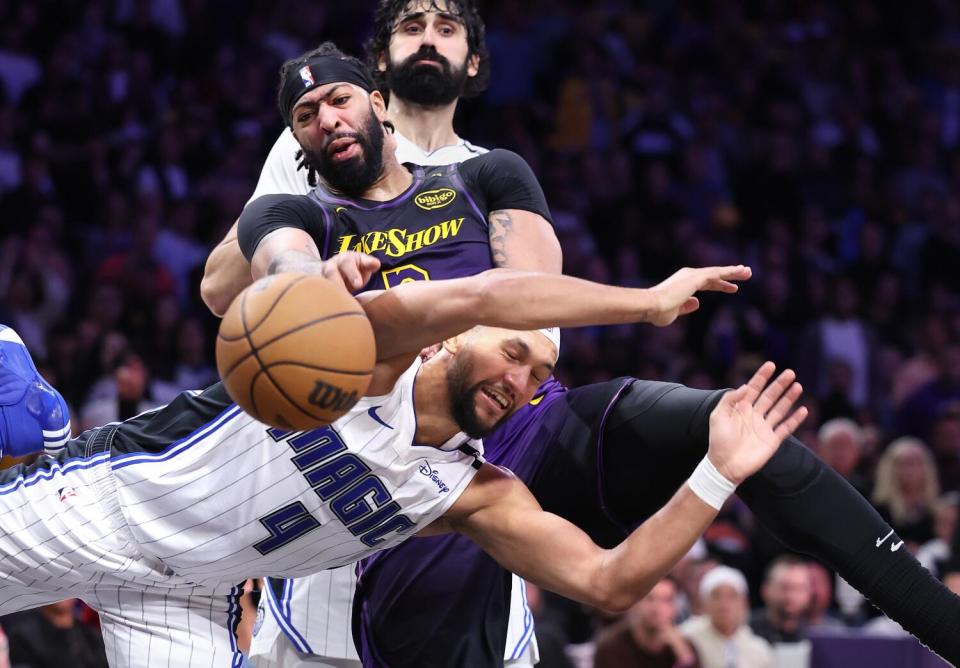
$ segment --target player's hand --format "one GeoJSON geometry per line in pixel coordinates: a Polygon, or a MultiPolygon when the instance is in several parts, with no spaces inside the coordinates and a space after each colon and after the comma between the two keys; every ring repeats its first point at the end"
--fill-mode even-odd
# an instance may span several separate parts
{"type": "Polygon", "coordinates": [[[351,293],[357,292],[367,284],[372,276],[380,267],[380,262],[376,257],[358,252],[352,251],[347,251],[336,255],[323,263],[322,275],[326,278],[335,282],[342,286],[351,293]]]}
{"type": "Polygon", "coordinates": [[[694,312],[699,308],[699,300],[693,295],[700,291],[715,291],[729,293],[738,292],[738,286],[731,281],[740,281],[749,279],[752,273],[750,267],[742,265],[681,269],[651,289],[657,297],[657,307],[648,321],[657,326],[665,326],[671,324],[677,317],[694,312]]]}
{"type": "Polygon", "coordinates": [[[708,457],[719,472],[731,482],[738,485],[762,467],[774,454],[784,439],[794,432],[807,415],[807,408],[794,408],[803,388],[795,380],[794,371],[787,369],[771,382],[775,369],[773,362],[765,362],[745,385],[733,391],[726,393],[710,415],[708,457]]]}

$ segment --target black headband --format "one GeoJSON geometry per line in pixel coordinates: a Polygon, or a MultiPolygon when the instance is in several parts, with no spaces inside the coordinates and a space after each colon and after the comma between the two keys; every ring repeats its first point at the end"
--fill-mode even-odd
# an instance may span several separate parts
{"type": "Polygon", "coordinates": [[[285,122],[292,127],[292,112],[296,103],[303,95],[319,86],[337,82],[353,83],[368,92],[374,91],[375,87],[365,67],[355,62],[334,56],[317,56],[303,61],[289,68],[282,84],[282,90],[280,98],[280,112],[285,122]]]}

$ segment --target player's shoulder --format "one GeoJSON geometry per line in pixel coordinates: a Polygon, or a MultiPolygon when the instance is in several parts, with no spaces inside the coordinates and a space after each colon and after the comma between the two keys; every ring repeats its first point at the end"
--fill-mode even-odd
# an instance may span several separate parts
{"type": "Polygon", "coordinates": [[[490,149],[473,143],[465,139],[461,139],[461,142],[465,150],[471,151],[472,153],[479,154],[484,154],[490,151],[490,149]]]}
{"type": "Polygon", "coordinates": [[[464,530],[462,522],[467,521],[479,511],[505,507],[517,504],[528,504],[532,498],[530,492],[521,480],[508,469],[484,461],[479,467],[471,482],[444,516],[449,525],[449,529],[456,531],[464,530]]]}
{"type": "Polygon", "coordinates": [[[460,173],[466,177],[482,178],[488,175],[502,176],[523,173],[530,173],[531,169],[525,160],[518,154],[510,150],[501,148],[494,148],[468,161],[460,163],[459,168],[460,173]]]}

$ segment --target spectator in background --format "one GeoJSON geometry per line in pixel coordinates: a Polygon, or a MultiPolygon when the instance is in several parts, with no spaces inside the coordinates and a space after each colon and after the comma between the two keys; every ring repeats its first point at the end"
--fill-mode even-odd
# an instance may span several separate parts
{"type": "Polygon", "coordinates": [[[874,393],[877,380],[877,344],[871,328],[858,314],[860,298],[853,281],[845,276],[836,281],[833,295],[828,304],[829,312],[810,325],[804,334],[798,365],[798,374],[820,399],[822,416],[826,419],[840,416],[855,417],[862,411],[872,409],[876,403],[874,393]]]}
{"type": "Polygon", "coordinates": [[[831,574],[823,565],[812,561],[807,564],[809,572],[811,591],[810,605],[807,612],[807,628],[824,628],[833,629],[846,627],[845,623],[829,611],[833,602],[833,588],[831,574]]]}
{"type": "Polygon", "coordinates": [[[807,626],[806,617],[812,601],[812,592],[809,568],[805,561],[790,555],[784,555],[774,560],[768,568],[761,590],[761,596],[764,606],[751,614],[750,626],[756,634],[771,643],[784,643],[797,642],[806,638],[807,626]]]}
{"type": "Polygon", "coordinates": [[[890,524],[901,539],[907,542],[913,551],[935,537],[933,509],[939,494],[938,477],[933,457],[922,441],[909,437],[902,437],[889,445],[878,462],[872,501],[878,511],[890,524]]]}
{"type": "Polygon", "coordinates": [[[149,372],[139,355],[130,351],[127,341],[122,335],[116,332],[108,332],[101,347],[101,367],[103,374],[90,391],[86,402],[81,406],[80,413],[81,431],[114,421],[123,420],[160,405],[151,395],[149,372]]]}
{"type": "Polygon", "coordinates": [[[706,544],[701,537],[694,545],[688,554],[676,564],[671,574],[678,586],[678,616],[681,621],[702,613],[702,608],[699,593],[699,585],[704,575],[719,564],[708,556],[706,544]]]}
{"type": "Polygon", "coordinates": [[[724,566],[717,566],[706,574],[700,583],[699,592],[703,605],[704,615],[689,619],[681,625],[680,630],[690,640],[704,668],[773,668],[773,653],[769,644],[755,634],[747,624],[748,607],[748,590],[746,580],[740,571],[724,566]]]}
{"type": "Polygon", "coordinates": [[[942,579],[947,588],[955,594],[960,595],[960,561],[954,560],[945,565],[942,575],[942,579]]]}
{"type": "Polygon", "coordinates": [[[901,433],[912,435],[925,439],[929,438],[931,428],[946,405],[960,401],[960,343],[952,342],[940,350],[937,368],[938,374],[935,378],[920,386],[906,398],[898,413],[898,425],[901,433]]]}
{"type": "Polygon", "coordinates": [[[861,459],[864,437],[863,430],[853,420],[846,418],[835,418],[828,421],[821,426],[817,436],[818,448],[818,453],[825,463],[834,469],[861,493],[867,498],[869,495],[869,482],[857,471],[861,459]]]}
{"type": "Polygon", "coordinates": [[[99,632],[89,626],[78,621],[76,611],[78,601],[72,598],[16,615],[8,633],[11,665],[36,668],[107,668],[108,664],[99,632]]]}
{"type": "Polygon", "coordinates": [[[916,555],[921,564],[936,575],[940,573],[943,565],[952,559],[953,551],[952,546],[957,524],[960,517],[960,492],[952,491],[939,497],[934,505],[934,530],[936,537],[922,545],[916,555]]]}
{"type": "Polygon", "coordinates": [[[669,577],[661,580],[617,622],[603,631],[597,641],[593,668],[692,668],[700,665],[695,652],[689,642],[680,632],[676,624],[678,586],[669,577]]]}
{"type": "Polygon", "coordinates": [[[950,336],[945,317],[939,313],[929,313],[913,326],[909,337],[916,348],[911,355],[904,360],[892,382],[890,397],[894,408],[899,409],[908,398],[918,389],[936,379],[939,374],[939,360],[943,350],[949,344],[950,336]]]}
{"type": "Polygon", "coordinates": [[[167,380],[155,379],[150,385],[150,395],[152,399],[162,404],[173,400],[183,388],[204,388],[218,380],[218,375],[214,366],[210,364],[205,331],[198,319],[191,317],[181,321],[175,337],[176,351],[176,358],[171,377],[167,380]]]}
{"type": "Polygon", "coordinates": [[[960,400],[944,405],[931,429],[930,443],[938,470],[941,489],[952,490],[960,489],[960,400]]]}

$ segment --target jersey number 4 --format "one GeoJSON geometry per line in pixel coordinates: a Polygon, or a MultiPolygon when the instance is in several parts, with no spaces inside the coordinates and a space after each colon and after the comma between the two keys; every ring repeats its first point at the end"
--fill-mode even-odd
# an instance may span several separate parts
{"type": "Polygon", "coordinates": [[[253,545],[257,551],[264,555],[268,554],[278,549],[322,525],[307,509],[301,501],[295,501],[259,519],[269,533],[269,537],[253,545]]]}

